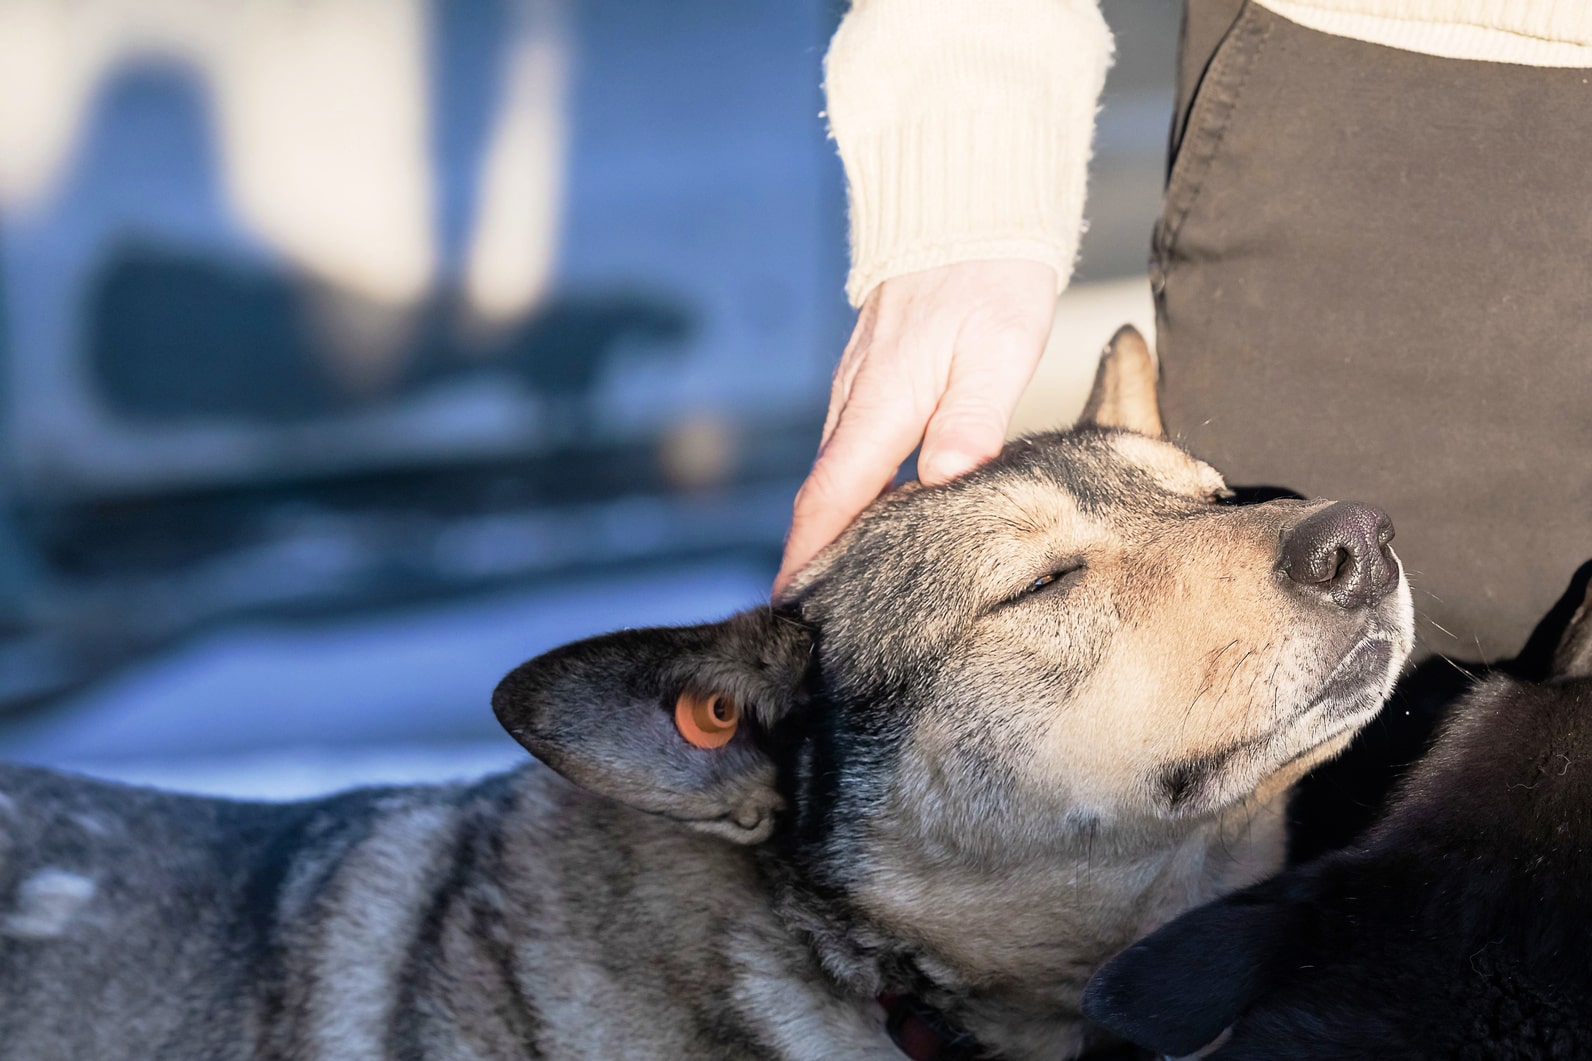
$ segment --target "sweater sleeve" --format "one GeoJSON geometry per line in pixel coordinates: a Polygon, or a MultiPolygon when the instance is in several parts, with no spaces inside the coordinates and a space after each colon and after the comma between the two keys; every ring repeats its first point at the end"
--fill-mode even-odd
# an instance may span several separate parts
{"type": "Polygon", "coordinates": [[[1112,37],[1094,0],[855,0],[829,47],[824,67],[829,123],[848,177],[852,266],[846,293],[855,306],[883,279],[959,261],[1017,257],[1054,267],[1060,290],[1070,278],[1083,224],[1085,180],[1096,107],[1112,54],[1112,37]]]}

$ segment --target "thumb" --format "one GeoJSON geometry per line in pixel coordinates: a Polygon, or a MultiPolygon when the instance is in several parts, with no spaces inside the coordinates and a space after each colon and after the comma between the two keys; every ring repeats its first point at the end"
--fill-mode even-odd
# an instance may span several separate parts
{"type": "Polygon", "coordinates": [[[926,429],[917,464],[919,480],[928,485],[943,483],[969,471],[1001,452],[1012,413],[1035,368],[1036,355],[996,356],[975,365],[963,366],[960,362],[972,359],[961,358],[953,366],[949,385],[926,429]]]}
{"type": "Polygon", "coordinates": [[[931,422],[922,445],[917,463],[918,479],[928,485],[940,484],[966,473],[999,453],[1003,443],[1009,411],[1004,412],[983,396],[948,392],[931,422]]]}

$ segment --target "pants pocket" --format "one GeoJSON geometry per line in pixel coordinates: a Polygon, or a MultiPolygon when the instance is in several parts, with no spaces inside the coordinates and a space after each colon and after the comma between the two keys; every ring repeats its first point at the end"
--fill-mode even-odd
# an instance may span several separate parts
{"type": "Polygon", "coordinates": [[[1187,117],[1173,147],[1162,210],[1152,236],[1151,275],[1152,286],[1158,296],[1164,284],[1164,275],[1174,255],[1181,225],[1198,199],[1211,165],[1220,153],[1225,133],[1238,111],[1249,76],[1260,57],[1273,25],[1254,2],[1246,3],[1218,45],[1196,87],[1187,117]]]}

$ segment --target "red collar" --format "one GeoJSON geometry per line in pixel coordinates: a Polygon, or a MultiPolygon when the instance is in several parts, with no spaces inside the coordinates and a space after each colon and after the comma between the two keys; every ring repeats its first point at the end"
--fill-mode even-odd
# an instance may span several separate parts
{"type": "Polygon", "coordinates": [[[899,1050],[912,1061],[956,1061],[977,1056],[969,1047],[970,1040],[950,1027],[939,1013],[918,1000],[904,995],[880,994],[877,1000],[885,1011],[887,1032],[899,1050]]]}
{"type": "MultiPolygon", "coordinates": [[[[958,1030],[939,1012],[921,1001],[906,995],[881,994],[876,997],[886,1016],[886,1030],[900,1052],[912,1061],[975,1061],[990,1056],[981,1053],[972,1037],[958,1030]]],[[[1130,1044],[1120,1044],[1090,1051],[1088,1056],[1099,1060],[1140,1058],[1144,1055],[1130,1044]]],[[[1210,1046],[1219,1045],[1226,1040],[1229,1031],[1225,1032],[1210,1046]]]]}

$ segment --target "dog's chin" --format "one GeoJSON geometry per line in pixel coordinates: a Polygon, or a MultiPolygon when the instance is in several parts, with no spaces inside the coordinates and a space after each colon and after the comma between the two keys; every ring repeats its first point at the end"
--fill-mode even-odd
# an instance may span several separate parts
{"type": "Polygon", "coordinates": [[[1277,769],[1285,769],[1306,759],[1311,766],[1339,750],[1381,710],[1392,690],[1409,652],[1409,642],[1397,633],[1385,634],[1379,632],[1367,635],[1352,646],[1328,675],[1318,692],[1280,733],[1291,747],[1277,769]]]}
{"type": "Polygon", "coordinates": [[[1386,639],[1378,637],[1362,640],[1349,651],[1329,675],[1320,692],[1303,714],[1314,717],[1330,737],[1336,727],[1361,721],[1360,715],[1377,710],[1390,691],[1393,678],[1397,672],[1394,645],[1386,639]]]}
{"type": "Polygon", "coordinates": [[[1243,769],[1229,776],[1223,784],[1212,785],[1203,804],[1192,802],[1177,817],[1222,810],[1264,787],[1293,784],[1309,770],[1341,753],[1364,726],[1375,717],[1390,694],[1410,650],[1410,637],[1400,629],[1388,631],[1374,625],[1339,659],[1314,695],[1292,713],[1256,750],[1243,769]]]}
{"type": "Polygon", "coordinates": [[[1413,617],[1408,585],[1401,576],[1397,591],[1388,599],[1386,609],[1373,613],[1364,632],[1330,671],[1316,694],[1284,729],[1296,743],[1293,758],[1307,757],[1327,744],[1342,745],[1342,737],[1351,736],[1375,717],[1390,695],[1413,646],[1413,617]]]}

